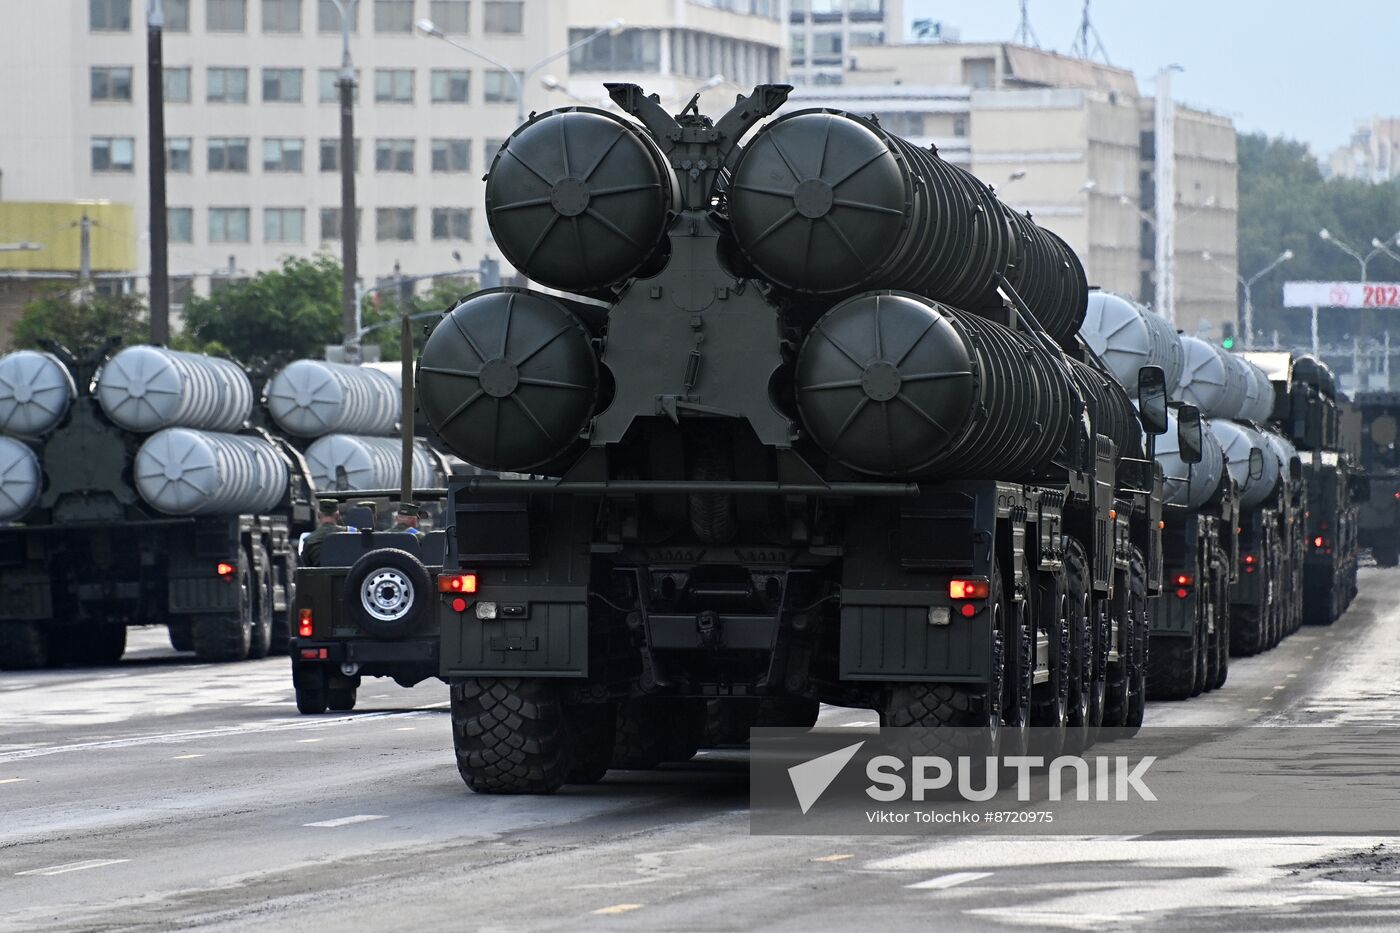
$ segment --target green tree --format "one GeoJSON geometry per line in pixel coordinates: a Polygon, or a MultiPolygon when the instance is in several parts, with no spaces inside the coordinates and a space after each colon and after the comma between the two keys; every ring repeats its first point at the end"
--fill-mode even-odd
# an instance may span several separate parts
{"type": "Polygon", "coordinates": [[[322,356],[325,344],[341,342],[340,297],[341,266],[332,256],[320,255],[310,259],[287,257],[279,269],[263,272],[245,281],[220,288],[207,297],[192,297],[186,307],[184,344],[203,352],[221,351],[247,364],[276,364],[298,358],[322,356]]]}
{"type": "Polygon", "coordinates": [[[70,286],[53,286],[25,304],[11,334],[11,349],[38,348],[43,340],[51,340],[73,350],[98,343],[108,336],[123,336],[129,343],[142,341],[148,332],[148,314],[143,296],[124,294],[112,296],[83,295],[70,286]]]}
{"type": "MultiPolygon", "coordinates": [[[[400,359],[400,329],[398,323],[404,307],[400,297],[389,288],[367,296],[362,318],[366,327],[383,324],[365,335],[364,343],[379,346],[383,361],[395,361],[400,359]]],[[[429,315],[449,311],[464,297],[476,291],[478,287],[475,280],[439,279],[431,283],[431,287],[421,294],[414,294],[406,309],[410,315],[429,315]]],[[[412,333],[416,352],[421,350],[428,334],[438,321],[433,317],[420,317],[412,322],[412,333]]]]}

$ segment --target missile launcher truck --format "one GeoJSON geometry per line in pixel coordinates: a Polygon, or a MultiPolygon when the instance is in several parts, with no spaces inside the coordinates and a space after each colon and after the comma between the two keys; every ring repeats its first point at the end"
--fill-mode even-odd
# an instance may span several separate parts
{"type": "Polygon", "coordinates": [[[1370,498],[1360,506],[1358,536],[1360,545],[1369,549],[1378,566],[1393,567],[1400,563],[1400,450],[1397,446],[1397,425],[1400,421],[1400,393],[1389,391],[1366,391],[1356,393],[1354,404],[1361,417],[1361,449],[1360,466],[1365,471],[1370,488],[1370,498]]]}
{"type": "Polygon", "coordinates": [[[450,483],[445,574],[458,582],[438,597],[442,675],[450,684],[456,758],[465,783],[480,793],[545,793],[622,768],[688,758],[718,723],[811,725],[819,702],[877,710],[883,726],[976,727],[992,746],[1019,747],[1033,722],[1059,737],[1055,747],[1085,748],[1101,725],[1139,726],[1145,698],[1148,602],[1160,584],[1161,471],[1153,463],[1152,439],[1167,428],[1165,373],[1150,364],[1134,376],[1142,412],[1079,333],[1089,292],[1079,260],[1057,236],[1007,208],[973,175],[845,111],[806,109],[761,124],[786,100],[786,86],[762,85],[714,121],[691,104],[674,117],[634,85],[607,86],[624,116],[579,106],[534,116],[500,150],[487,177],[486,208],[495,241],[515,267],[550,291],[496,288],[465,299],[436,326],[417,363],[419,404],[445,445],[479,468],[544,475],[548,480],[463,479],[450,483]]]}
{"type": "Polygon", "coordinates": [[[247,427],[254,403],[251,385],[243,370],[227,360],[138,345],[113,353],[116,341],[77,355],[54,345],[49,352],[18,351],[0,359],[0,519],[0,669],[34,668],[62,662],[106,663],[123,656],[128,625],[165,624],[176,649],[193,650],[201,659],[230,661],[263,656],[285,641],[298,534],[312,525],[311,481],[304,461],[294,447],[264,431],[247,427]]]}

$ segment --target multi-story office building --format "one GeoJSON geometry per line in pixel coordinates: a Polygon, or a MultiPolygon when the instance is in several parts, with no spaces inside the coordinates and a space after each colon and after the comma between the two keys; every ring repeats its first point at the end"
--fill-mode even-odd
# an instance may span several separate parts
{"type": "MultiPolygon", "coordinates": [[[[399,269],[404,275],[473,268],[494,254],[482,208],[483,176],[501,143],[515,127],[520,88],[526,112],[569,104],[569,95],[596,100],[605,80],[634,80],[673,100],[687,96],[713,78],[715,100],[731,99],[737,88],[780,77],[783,31],[778,0],[359,0],[350,45],[357,75],[356,152],[361,274],[370,283],[399,269]],[[453,40],[483,54],[478,56],[414,29],[420,18],[429,18],[453,40]],[[622,22],[568,55],[565,48],[621,18],[622,22]]],[[[273,267],[286,255],[339,254],[339,120],[335,81],[341,58],[341,16],[332,0],[163,0],[169,256],[173,303],[220,280],[273,267]]],[[[147,208],[146,0],[57,0],[27,5],[25,16],[0,32],[0,122],[0,197],[25,200],[103,199],[134,204],[144,232],[147,208]]],[[[138,269],[149,269],[149,239],[138,232],[138,269]]]]}
{"type": "Polygon", "coordinates": [[[903,41],[903,0],[789,0],[789,78],[796,85],[840,85],[851,60],[860,50],[903,41]]]}
{"type": "Polygon", "coordinates": [[[1378,183],[1390,181],[1400,175],[1400,118],[1372,117],[1366,120],[1358,121],[1349,143],[1332,151],[1323,164],[1324,172],[1329,176],[1378,183]]]}

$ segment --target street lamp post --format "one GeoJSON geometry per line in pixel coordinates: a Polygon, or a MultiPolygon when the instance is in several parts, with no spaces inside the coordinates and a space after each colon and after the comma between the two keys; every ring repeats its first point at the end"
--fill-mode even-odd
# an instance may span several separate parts
{"type": "Polygon", "coordinates": [[[354,107],[355,75],[350,50],[350,37],[359,0],[332,0],[340,14],[342,41],[342,60],[337,82],[340,112],[341,235],[342,247],[342,328],[346,361],[359,362],[360,336],[357,331],[357,282],[358,278],[357,241],[358,229],[354,172],[355,166],[354,107]]]}
{"type": "Polygon", "coordinates": [[[163,81],[163,32],[164,20],[161,0],[150,0],[147,19],[148,161],[150,257],[150,278],[148,284],[150,307],[150,340],[154,345],[167,345],[170,339],[169,316],[168,243],[163,81]]]}
{"type": "Polygon", "coordinates": [[[614,34],[624,23],[624,19],[616,18],[583,38],[540,60],[519,72],[481,51],[465,44],[443,32],[431,19],[424,18],[417,21],[417,28],[427,36],[440,39],[453,47],[493,65],[510,77],[516,88],[516,115],[518,124],[523,124],[526,119],[524,89],[527,81],[543,67],[606,34],[614,34]]]}
{"type": "MultiPolygon", "coordinates": [[[[1275,260],[1247,279],[1238,273],[1233,273],[1243,288],[1245,300],[1243,325],[1244,329],[1244,347],[1246,351],[1253,349],[1253,321],[1252,286],[1260,279],[1284,263],[1292,259],[1295,253],[1290,249],[1285,249],[1275,260]]],[[[1228,267],[1216,261],[1209,252],[1203,252],[1202,259],[1228,271],[1228,267]]]]}

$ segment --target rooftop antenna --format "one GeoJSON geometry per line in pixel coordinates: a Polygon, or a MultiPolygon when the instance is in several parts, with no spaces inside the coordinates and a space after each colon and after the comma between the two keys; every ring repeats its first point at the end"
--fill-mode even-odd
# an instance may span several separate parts
{"type": "Polygon", "coordinates": [[[1029,0],[1019,0],[1020,14],[1020,20],[1017,30],[1011,42],[1039,49],[1041,46],[1031,24],[1028,9],[1029,0]]]}
{"type": "Polygon", "coordinates": [[[1081,23],[1070,51],[1070,56],[1092,61],[1096,57],[1100,57],[1105,64],[1111,64],[1105,48],[1098,32],[1092,22],[1090,12],[1090,0],[1085,0],[1083,8],[1081,23]]]}

